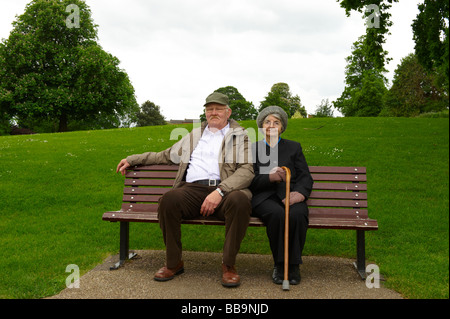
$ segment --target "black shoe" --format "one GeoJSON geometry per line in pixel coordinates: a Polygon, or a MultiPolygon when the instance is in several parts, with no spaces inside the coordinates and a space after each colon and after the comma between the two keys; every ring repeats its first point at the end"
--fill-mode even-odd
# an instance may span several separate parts
{"type": "Polygon", "coordinates": [[[297,285],[300,283],[301,279],[299,265],[289,265],[289,272],[288,276],[289,282],[291,285],[297,285]]]}
{"type": "Polygon", "coordinates": [[[281,285],[283,281],[284,275],[284,269],[283,264],[275,264],[274,267],[272,277],[273,282],[276,284],[281,285]]]}

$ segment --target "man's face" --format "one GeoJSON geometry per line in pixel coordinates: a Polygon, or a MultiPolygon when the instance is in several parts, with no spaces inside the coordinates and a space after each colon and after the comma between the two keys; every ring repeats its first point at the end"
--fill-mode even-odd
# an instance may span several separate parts
{"type": "Polygon", "coordinates": [[[215,103],[209,103],[205,108],[205,113],[208,124],[210,129],[222,130],[226,125],[227,125],[229,117],[231,116],[231,109],[230,109],[225,105],[223,105],[215,103]]]}

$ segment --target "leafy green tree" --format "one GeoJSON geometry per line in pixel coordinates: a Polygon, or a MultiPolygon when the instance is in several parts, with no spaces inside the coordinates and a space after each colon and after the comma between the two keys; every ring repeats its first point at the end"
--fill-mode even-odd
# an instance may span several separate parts
{"type": "Polygon", "coordinates": [[[151,101],[147,101],[143,103],[140,111],[137,115],[137,126],[141,127],[145,126],[149,126],[164,125],[166,124],[165,118],[163,116],[160,111],[160,107],[156,105],[152,102],[151,101]]]}
{"type": "Polygon", "coordinates": [[[334,106],[346,117],[377,117],[383,108],[384,95],[386,94],[387,90],[385,84],[384,77],[380,76],[380,74],[372,70],[366,70],[361,77],[361,87],[346,87],[341,97],[334,102],[334,106]]]}
{"type": "Polygon", "coordinates": [[[243,120],[249,120],[256,119],[258,113],[254,106],[252,102],[246,100],[242,94],[234,86],[230,86],[220,88],[216,91],[221,93],[227,95],[230,101],[230,108],[232,109],[232,113],[231,118],[232,118],[238,121],[243,120]]]}
{"type": "Polygon", "coordinates": [[[401,60],[401,62],[395,71],[393,84],[386,96],[385,110],[383,111],[383,115],[390,116],[416,116],[422,113],[440,111],[448,107],[448,100],[444,101],[442,98],[444,95],[441,88],[435,86],[434,74],[427,72],[425,68],[420,64],[415,54],[411,54],[401,60]]]}
{"type": "Polygon", "coordinates": [[[387,91],[386,86],[387,80],[382,73],[385,72],[385,69],[379,70],[371,58],[369,53],[370,49],[366,45],[365,40],[366,36],[361,36],[358,41],[354,43],[352,55],[347,58],[346,75],[346,86],[341,96],[337,100],[333,102],[334,107],[340,111],[345,116],[359,116],[363,117],[372,116],[377,116],[383,108],[384,95],[387,91]]]}
{"type": "Polygon", "coordinates": [[[381,70],[385,68],[385,64],[389,62],[387,56],[387,52],[383,49],[383,45],[386,41],[386,35],[389,34],[389,29],[392,25],[391,16],[389,10],[394,2],[398,2],[398,0],[336,0],[340,2],[340,6],[345,9],[347,16],[350,16],[351,12],[355,11],[363,13],[366,20],[366,33],[363,39],[363,44],[367,49],[367,57],[376,69],[381,70]]]}
{"type": "Polygon", "coordinates": [[[0,113],[6,113],[22,122],[45,121],[57,121],[59,132],[67,131],[69,123],[79,121],[88,126],[94,126],[103,122],[106,127],[118,127],[121,123],[121,118],[127,117],[127,112],[136,112],[138,108],[134,94],[134,90],[126,73],[119,68],[119,59],[104,51],[96,42],[97,36],[97,27],[92,20],[90,8],[81,0],[34,0],[27,5],[24,13],[13,22],[13,29],[9,37],[0,44],[0,113]]]}
{"type": "MultiPolygon", "coordinates": [[[[242,94],[235,87],[231,86],[225,86],[227,87],[222,87],[216,90],[216,92],[219,92],[228,96],[229,100],[229,106],[232,110],[231,118],[238,121],[245,120],[249,120],[256,119],[258,113],[252,102],[246,100],[242,94]]],[[[200,117],[201,122],[207,120],[204,113],[200,117]]]]}
{"type": "Polygon", "coordinates": [[[414,21],[412,25],[413,31],[413,38],[415,42],[415,53],[420,64],[424,67],[427,72],[432,72],[436,74],[437,86],[443,87],[448,99],[449,85],[449,0],[425,0],[424,3],[418,5],[419,13],[414,21]]]}
{"type": "Polygon", "coordinates": [[[304,117],[308,116],[307,115],[306,109],[302,106],[300,97],[297,95],[293,96],[293,94],[291,93],[289,85],[285,83],[277,83],[272,86],[270,91],[263,101],[261,102],[259,110],[260,111],[267,107],[275,105],[283,108],[290,118],[298,111],[304,117]]]}
{"type": "Polygon", "coordinates": [[[346,86],[340,98],[333,102],[334,106],[346,116],[377,116],[383,108],[384,95],[387,91],[386,87],[387,81],[383,74],[387,72],[385,65],[391,60],[388,56],[388,52],[382,48],[386,40],[386,36],[392,23],[390,19],[391,15],[389,11],[393,2],[398,2],[398,0],[373,0],[369,1],[361,0],[337,0],[349,16],[352,11],[363,12],[366,20],[366,33],[357,40],[353,45],[352,55],[347,58],[346,76],[345,80],[346,86]]]}
{"type": "Polygon", "coordinates": [[[329,101],[328,99],[323,99],[319,105],[317,107],[315,111],[316,111],[314,115],[316,117],[333,117],[334,114],[332,105],[329,101]]]}

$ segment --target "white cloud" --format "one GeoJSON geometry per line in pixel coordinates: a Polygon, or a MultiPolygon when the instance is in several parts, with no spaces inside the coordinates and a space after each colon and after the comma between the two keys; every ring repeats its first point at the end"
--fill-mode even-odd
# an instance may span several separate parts
{"type": "MultiPolygon", "coordinates": [[[[86,0],[92,11],[94,22],[99,25],[99,42],[105,50],[119,58],[122,67],[128,74],[135,88],[138,104],[149,100],[161,106],[163,115],[168,119],[196,118],[201,113],[204,100],[208,94],[220,87],[230,85],[234,86],[257,107],[267,94],[273,84],[280,82],[288,83],[294,95],[298,94],[309,113],[313,112],[322,99],[335,100],[342,92],[344,85],[345,58],[351,54],[351,46],[364,31],[364,23],[358,13],[348,18],[335,0],[298,1],[286,0],[194,0],[190,1],[174,0],[157,1],[153,0],[86,0]]],[[[416,1],[401,1],[393,6],[393,27],[386,48],[394,59],[389,66],[391,74],[401,59],[413,50],[411,23],[417,12],[416,1]]],[[[15,14],[21,14],[29,0],[0,0],[0,38],[8,37],[15,14]]]]}

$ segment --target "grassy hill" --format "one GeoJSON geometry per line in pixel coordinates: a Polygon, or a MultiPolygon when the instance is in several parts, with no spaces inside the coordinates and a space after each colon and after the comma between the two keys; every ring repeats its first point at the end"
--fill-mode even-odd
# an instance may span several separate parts
{"type": "MultiPolygon", "coordinates": [[[[0,137],[0,298],[40,298],[56,294],[65,287],[66,267],[71,264],[78,265],[82,274],[87,272],[109,255],[118,253],[118,225],[100,220],[104,211],[120,209],[123,177],[115,173],[116,164],[127,155],[165,149],[175,142],[169,139],[174,128],[191,130],[192,125],[176,126],[167,126],[37,135],[0,137]]],[[[301,142],[309,165],[364,166],[368,167],[369,193],[369,216],[379,221],[379,230],[366,235],[366,257],[370,263],[376,263],[386,280],[386,286],[400,292],[405,298],[449,298],[449,120],[426,118],[339,118],[335,119],[306,119],[290,120],[288,128],[283,137],[301,142]]],[[[305,255],[329,255],[355,258],[355,232],[311,229],[308,233],[305,249],[305,255]]],[[[183,225],[183,242],[185,250],[208,251],[221,251],[223,242],[223,227],[203,227],[183,225]],[[205,236],[218,238],[214,243],[205,245],[205,236]]],[[[131,249],[165,249],[158,224],[131,224],[131,249]]],[[[241,252],[271,254],[264,229],[251,228],[243,243],[241,252]]],[[[241,122],[252,133],[256,129],[254,121],[241,122]]]]}

